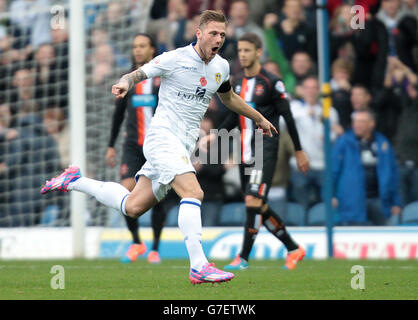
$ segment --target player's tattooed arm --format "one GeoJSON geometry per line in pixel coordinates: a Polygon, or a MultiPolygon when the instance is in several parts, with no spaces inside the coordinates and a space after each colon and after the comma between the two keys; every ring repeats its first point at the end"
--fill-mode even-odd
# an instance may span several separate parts
{"type": "Polygon", "coordinates": [[[144,71],[140,68],[139,68],[133,72],[133,78],[134,84],[138,83],[146,79],[147,79],[147,77],[144,71]]]}
{"type": "Polygon", "coordinates": [[[129,90],[136,84],[146,79],[147,79],[147,77],[144,71],[140,68],[138,68],[138,69],[130,73],[123,76],[122,77],[120,81],[120,82],[124,81],[128,82],[129,86],[129,90]]]}
{"type": "Polygon", "coordinates": [[[112,92],[116,97],[118,99],[124,98],[129,90],[136,84],[148,78],[144,71],[140,68],[138,68],[138,69],[132,72],[121,77],[121,78],[118,83],[112,86],[112,92]]]}

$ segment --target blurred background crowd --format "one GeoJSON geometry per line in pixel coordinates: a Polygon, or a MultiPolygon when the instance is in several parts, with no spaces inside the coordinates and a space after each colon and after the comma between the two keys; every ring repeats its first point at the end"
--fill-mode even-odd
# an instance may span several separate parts
{"type": "MultiPolygon", "coordinates": [[[[87,175],[100,180],[119,180],[118,170],[107,167],[105,157],[114,104],[109,88],[132,66],[131,52],[132,38],[140,31],[146,31],[156,39],[159,53],[187,45],[194,41],[199,15],[205,9],[223,10],[228,17],[227,38],[219,54],[230,62],[232,76],[242,71],[237,56],[237,39],[247,32],[257,33],[263,41],[262,66],[284,80],[303,148],[311,159],[311,170],[306,176],[297,171],[292,143],[283,124],[281,128],[279,159],[269,200],[290,225],[310,225],[323,224],[324,220],[310,219],[311,211],[323,209],[324,133],[317,60],[316,11],[314,0],[173,0],[149,1],[122,0],[118,1],[85,1],[87,117],[87,175]]],[[[418,0],[328,0],[332,102],[331,119],[331,139],[338,148],[333,149],[333,164],[338,162],[333,173],[335,190],[363,190],[358,199],[366,201],[368,210],[378,201],[383,206],[388,202],[388,218],[400,215],[404,207],[418,200],[418,0]],[[357,138],[382,135],[382,140],[365,139],[359,148],[366,182],[347,178],[346,170],[354,176],[360,175],[359,168],[341,159],[345,143],[349,146],[348,136],[353,128],[357,138]],[[365,15],[364,29],[351,28],[356,13],[351,10],[353,5],[362,5],[365,15]],[[382,158],[381,149],[393,152],[393,159],[382,158]],[[352,118],[354,111],[369,111],[352,118]]],[[[55,194],[41,197],[39,191],[45,180],[58,173],[70,163],[68,94],[69,64],[68,3],[45,0],[0,0],[0,226],[69,225],[69,194],[55,194]],[[50,11],[55,3],[64,6],[63,17],[50,11]]],[[[210,209],[202,212],[204,225],[242,225],[244,209],[237,204],[241,201],[238,170],[231,154],[231,163],[212,165],[196,164],[197,174],[210,209]]],[[[341,194],[336,191],[333,201],[340,224],[387,224],[371,219],[370,215],[359,217],[344,217],[344,206],[354,201],[350,192],[341,194]]],[[[215,97],[201,126],[204,132],[216,127],[228,110],[215,97]]],[[[89,206],[88,225],[112,226],[110,212],[91,199],[89,206]]],[[[176,225],[176,219],[169,216],[166,225],[176,225]]]]}

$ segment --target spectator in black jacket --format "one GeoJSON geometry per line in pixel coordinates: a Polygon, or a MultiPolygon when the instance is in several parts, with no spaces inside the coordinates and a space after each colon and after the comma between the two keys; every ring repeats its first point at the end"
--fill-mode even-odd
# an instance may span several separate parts
{"type": "Polygon", "coordinates": [[[351,23],[353,15],[351,12],[351,6],[347,4],[343,4],[336,9],[333,13],[330,23],[330,48],[331,52],[330,55],[331,61],[343,55],[343,51],[344,51],[347,45],[352,46],[353,35],[356,30],[351,27],[351,23]]]}
{"type": "Polygon", "coordinates": [[[315,60],[317,55],[316,50],[316,29],[310,29],[304,20],[302,4],[297,0],[286,0],[283,7],[284,18],[278,20],[274,27],[280,47],[283,49],[285,55],[290,62],[293,54],[298,51],[306,51],[315,60]]]}
{"type": "Polygon", "coordinates": [[[417,132],[418,124],[418,82],[414,84],[410,83],[407,87],[408,95],[411,100],[404,109],[399,119],[398,126],[398,130],[396,135],[394,147],[398,158],[399,166],[400,189],[403,206],[414,201],[418,201],[418,136],[417,132]]]}
{"type": "Polygon", "coordinates": [[[417,69],[413,61],[413,48],[416,44],[417,40],[417,21],[411,12],[401,9],[400,4],[401,6],[400,0],[383,0],[380,11],[378,12],[377,17],[386,27],[388,34],[389,56],[396,56],[406,65],[414,71],[418,70],[417,69]]]}
{"type": "Polygon", "coordinates": [[[392,143],[397,131],[398,118],[402,111],[403,107],[410,102],[406,88],[409,83],[415,84],[418,80],[417,75],[413,72],[396,57],[388,57],[388,68],[386,74],[383,88],[375,92],[373,98],[378,119],[377,129],[387,136],[392,143]]]}
{"type": "Polygon", "coordinates": [[[376,9],[374,7],[370,9],[370,14],[366,16],[365,26],[364,29],[358,29],[353,35],[353,40],[355,52],[355,68],[353,78],[353,83],[361,84],[369,88],[372,92],[383,87],[383,85],[387,63],[388,49],[388,37],[386,29],[383,23],[378,20],[374,15],[376,9]]]}
{"type": "Polygon", "coordinates": [[[353,65],[348,61],[342,58],[338,58],[333,62],[331,71],[332,73],[332,77],[330,82],[331,86],[332,94],[333,107],[337,110],[339,117],[340,123],[345,130],[351,126],[351,116],[352,108],[350,104],[350,95],[351,85],[350,81],[353,69],[353,65]]]}

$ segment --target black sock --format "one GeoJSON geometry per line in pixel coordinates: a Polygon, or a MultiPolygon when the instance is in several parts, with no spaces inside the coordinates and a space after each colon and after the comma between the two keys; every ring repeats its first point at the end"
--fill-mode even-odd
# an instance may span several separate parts
{"type": "Polygon", "coordinates": [[[166,211],[164,210],[164,206],[160,203],[159,203],[153,207],[153,210],[151,220],[153,231],[154,236],[153,241],[153,245],[152,250],[154,251],[158,251],[161,233],[163,228],[166,216],[166,211]]]}
{"type": "Polygon", "coordinates": [[[128,228],[131,233],[133,239],[133,243],[138,244],[140,244],[141,243],[138,230],[139,226],[138,219],[127,216],[125,216],[125,218],[127,225],[128,228]]]}
{"type": "Polygon", "coordinates": [[[240,257],[247,261],[248,261],[250,253],[257,235],[260,226],[260,222],[258,221],[261,208],[257,207],[246,207],[246,219],[244,227],[244,238],[243,245],[240,257]]]}
{"type": "Polygon", "coordinates": [[[288,251],[291,251],[299,248],[298,244],[296,244],[287,231],[283,221],[269,206],[268,209],[262,214],[263,220],[263,224],[267,229],[270,232],[280,240],[284,244],[288,251]]]}

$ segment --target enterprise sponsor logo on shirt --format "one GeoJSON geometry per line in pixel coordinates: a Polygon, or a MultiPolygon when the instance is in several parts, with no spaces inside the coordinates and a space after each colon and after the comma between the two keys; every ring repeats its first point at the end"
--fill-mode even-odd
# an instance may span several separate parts
{"type": "Polygon", "coordinates": [[[179,91],[177,95],[180,98],[189,101],[196,101],[205,103],[209,104],[210,100],[209,98],[205,96],[206,91],[207,90],[200,87],[197,87],[195,94],[188,93],[179,91]]]}

